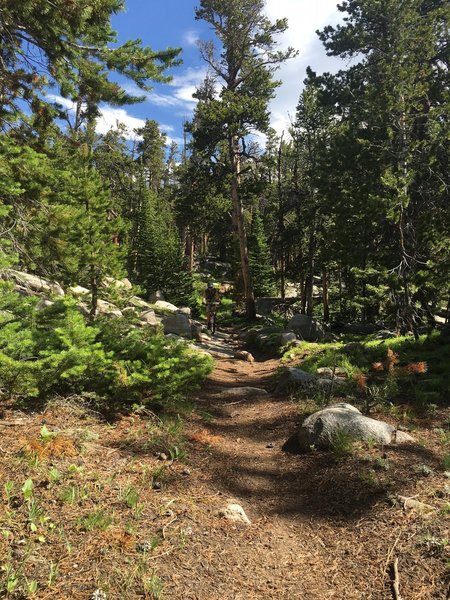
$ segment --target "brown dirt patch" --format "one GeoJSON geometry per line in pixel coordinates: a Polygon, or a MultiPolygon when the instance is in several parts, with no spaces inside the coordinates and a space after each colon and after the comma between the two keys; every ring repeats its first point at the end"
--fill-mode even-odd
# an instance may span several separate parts
{"type": "Polygon", "coordinates": [[[184,447],[174,424],[162,428],[151,415],[125,415],[109,424],[98,415],[70,403],[25,416],[7,406],[0,424],[1,490],[0,531],[0,554],[3,563],[2,582],[17,577],[17,586],[6,598],[27,598],[25,577],[38,583],[36,598],[88,600],[96,589],[104,590],[108,599],[163,598],[167,600],[323,600],[384,600],[392,598],[389,568],[395,558],[399,559],[400,589],[404,600],[445,600],[448,590],[448,509],[450,481],[443,474],[441,458],[449,452],[439,431],[448,413],[415,431],[418,443],[393,449],[356,447],[353,453],[339,460],[330,453],[316,452],[304,456],[287,454],[281,448],[300,420],[297,404],[289,399],[263,396],[246,400],[220,400],[214,395],[225,387],[248,386],[272,388],[271,377],[278,364],[275,360],[254,363],[222,358],[196,401],[197,409],[187,422],[184,447]],[[44,421],[49,431],[59,432],[49,443],[62,439],[77,452],[23,453],[24,438],[32,448],[39,441],[39,432],[44,421]],[[221,519],[217,513],[229,497],[241,503],[253,524],[249,527],[239,527],[221,519]],[[429,503],[437,510],[425,517],[389,500],[399,494],[429,503]],[[21,489],[26,479],[33,479],[35,505],[24,499],[21,489]],[[179,448],[179,460],[159,460],[154,452],[179,448]]]}

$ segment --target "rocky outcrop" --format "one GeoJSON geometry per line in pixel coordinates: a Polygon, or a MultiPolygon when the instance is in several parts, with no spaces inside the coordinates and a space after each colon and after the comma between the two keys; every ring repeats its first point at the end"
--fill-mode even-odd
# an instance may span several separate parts
{"type": "Polygon", "coordinates": [[[162,301],[163,300],[159,300],[153,304],[153,309],[154,309],[156,313],[161,314],[174,313],[178,312],[179,308],[174,305],[168,302],[162,301]]]}
{"type": "Polygon", "coordinates": [[[344,434],[355,440],[369,441],[384,445],[413,442],[413,438],[403,431],[399,431],[391,425],[385,422],[373,419],[364,415],[354,406],[344,403],[339,403],[328,407],[309,416],[302,424],[297,434],[300,451],[306,452],[312,447],[326,449],[332,448],[335,441],[339,436],[344,434]]]}
{"type": "Polygon", "coordinates": [[[144,323],[153,327],[157,327],[160,325],[161,321],[158,317],[157,319],[155,312],[151,309],[144,311],[140,313],[140,320],[144,323]]]}
{"type": "Polygon", "coordinates": [[[2,279],[13,281],[18,292],[25,291],[23,292],[29,291],[31,294],[36,293],[41,293],[53,296],[65,297],[65,293],[61,285],[54,281],[48,280],[36,275],[29,274],[24,272],[11,269],[6,269],[1,275],[2,279]]]}
{"type": "Polygon", "coordinates": [[[320,323],[317,322],[309,316],[301,314],[296,314],[290,319],[287,330],[295,333],[298,338],[305,341],[314,342],[322,340],[325,334],[324,330],[320,323]]]}
{"type": "Polygon", "coordinates": [[[175,313],[162,316],[162,322],[164,329],[164,334],[175,334],[179,336],[191,338],[191,321],[188,316],[184,314],[179,312],[175,312],[175,313]]]}

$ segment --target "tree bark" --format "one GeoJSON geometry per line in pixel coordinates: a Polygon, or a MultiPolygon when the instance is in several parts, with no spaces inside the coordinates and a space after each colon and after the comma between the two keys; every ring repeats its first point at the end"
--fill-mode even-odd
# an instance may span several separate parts
{"type": "Polygon", "coordinates": [[[328,280],[328,273],[326,268],[324,268],[322,277],[323,285],[323,318],[325,322],[329,322],[330,318],[329,307],[329,303],[328,280]]]}
{"type": "Polygon", "coordinates": [[[306,289],[306,315],[313,317],[313,296],[314,274],[314,268],[315,260],[314,262],[315,248],[315,218],[313,218],[310,228],[309,237],[308,260],[307,272],[306,289]]]}
{"type": "Polygon", "coordinates": [[[248,318],[255,318],[256,314],[256,308],[254,296],[252,280],[250,271],[247,238],[244,216],[244,211],[239,192],[240,174],[240,156],[239,141],[237,136],[229,136],[229,148],[230,162],[232,166],[232,176],[231,187],[233,206],[233,210],[239,246],[241,270],[244,287],[244,299],[246,306],[246,313],[248,318]]]}
{"type": "Polygon", "coordinates": [[[280,246],[280,294],[282,299],[285,299],[285,275],[286,265],[284,241],[284,209],[282,195],[281,166],[283,138],[284,131],[281,136],[278,153],[277,168],[277,177],[278,183],[277,187],[278,195],[278,233],[280,246]]]}

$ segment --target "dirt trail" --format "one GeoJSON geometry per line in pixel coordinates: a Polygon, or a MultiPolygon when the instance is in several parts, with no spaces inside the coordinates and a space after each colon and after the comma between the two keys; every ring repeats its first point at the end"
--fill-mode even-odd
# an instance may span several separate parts
{"type": "Polygon", "coordinates": [[[410,572],[403,585],[404,599],[435,599],[447,597],[431,568],[416,567],[415,560],[406,543],[411,534],[411,523],[386,503],[385,490],[374,489],[363,480],[354,461],[338,463],[325,453],[297,456],[281,451],[283,444],[294,430],[299,418],[297,405],[287,398],[276,398],[271,395],[272,377],[278,365],[277,360],[264,360],[253,364],[226,357],[216,359],[216,368],[199,396],[198,403],[212,418],[207,424],[191,423],[194,439],[200,427],[201,439],[209,444],[208,451],[192,453],[193,465],[204,489],[217,491],[221,499],[232,498],[241,504],[253,523],[248,529],[215,522],[189,558],[189,571],[194,592],[186,590],[185,581],[175,597],[203,600],[250,599],[320,600],[324,598],[385,600],[392,597],[387,567],[394,553],[403,552],[401,568],[410,572]],[[269,391],[269,395],[248,399],[229,400],[217,398],[217,393],[226,388],[240,386],[261,387],[269,391]]]}

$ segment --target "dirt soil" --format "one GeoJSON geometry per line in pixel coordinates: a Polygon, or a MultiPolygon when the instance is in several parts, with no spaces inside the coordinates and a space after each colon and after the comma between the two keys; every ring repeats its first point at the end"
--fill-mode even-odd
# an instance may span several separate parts
{"type": "Polygon", "coordinates": [[[182,451],[174,431],[168,431],[158,447],[148,441],[158,422],[152,414],[123,415],[110,422],[95,413],[78,409],[75,403],[51,403],[44,412],[18,413],[16,408],[6,409],[0,422],[2,510],[0,518],[0,551],[3,581],[16,573],[18,583],[9,595],[3,590],[3,597],[28,598],[25,576],[39,585],[34,598],[89,600],[150,598],[172,600],[325,600],[389,600],[443,600],[448,598],[449,481],[442,471],[442,457],[446,452],[439,431],[447,414],[425,423],[413,434],[418,443],[392,448],[356,447],[348,457],[325,452],[297,455],[281,450],[301,419],[298,403],[288,397],[277,398],[270,394],[278,361],[271,359],[250,363],[225,356],[216,360],[216,369],[200,392],[186,427],[187,444],[182,451]],[[228,522],[217,514],[230,498],[241,505],[252,522],[250,526],[228,522]],[[270,393],[248,399],[219,399],[217,393],[236,385],[266,388],[270,393]],[[405,508],[405,503],[392,501],[398,494],[433,506],[427,514],[405,508]],[[33,479],[36,508],[23,498],[21,487],[27,478],[33,479]],[[393,591],[393,564],[398,559],[399,596],[393,591]],[[42,424],[57,436],[42,441],[42,424]],[[165,445],[173,450],[155,457],[155,449],[164,450],[165,445]]]}

